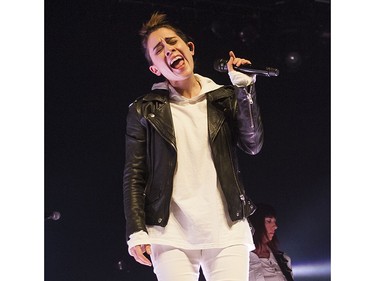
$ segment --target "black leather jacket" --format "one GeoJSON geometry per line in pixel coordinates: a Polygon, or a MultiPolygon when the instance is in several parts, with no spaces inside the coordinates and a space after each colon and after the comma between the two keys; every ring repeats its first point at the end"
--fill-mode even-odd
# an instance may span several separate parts
{"type": "MultiPolygon", "coordinates": [[[[130,234],[143,230],[147,232],[146,225],[166,226],[169,218],[169,209],[172,192],[173,178],[176,166],[177,152],[168,91],[158,89],[138,99],[130,105],[127,117],[126,138],[126,157],[123,182],[124,205],[126,222],[126,234],[128,239],[130,234]]],[[[223,193],[225,197],[230,217],[234,221],[247,217],[255,211],[255,205],[245,195],[245,191],[239,176],[239,171],[236,150],[238,145],[244,152],[252,155],[259,152],[263,143],[263,128],[257,103],[254,84],[252,84],[248,93],[245,89],[232,86],[226,86],[207,93],[207,108],[209,139],[214,163],[223,193]]]]}

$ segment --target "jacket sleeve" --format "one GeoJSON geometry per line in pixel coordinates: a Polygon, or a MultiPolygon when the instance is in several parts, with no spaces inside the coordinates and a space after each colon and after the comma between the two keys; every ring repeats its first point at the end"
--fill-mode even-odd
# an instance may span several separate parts
{"type": "Polygon", "coordinates": [[[255,85],[253,82],[248,88],[242,87],[240,88],[236,87],[237,106],[236,115],[237,124],[238,130],[238,142],[237,144],[245,153],[253,155],[258,153],[261,149],[263,145],[263,136],[264,138],[263,125],[261,119],[259,106],[257,102],[256,95],[255,85]]]}
{"type": "Polygon", "coordinates": [[[262,271],[262,266],[261,262],[259,258],[255,253],[251,252],[250,251],[250,256],[249,275],[249,280],[254,281],[265,281],[262,271]]]}
{"type": "Polygon", "coordinates": [[[123,176],[123,199],[126,223],[126,235],[128,240],[131,234],[142,230],[147,232],[145,224],[145,213],[144,209],[145,199],[144,192],[147,181],[147,157],[146,134],[146,128],[142,121],[141,116],[137,111],[137,102],[136,102],[129,106],[129,110],[127,116],[125,143],[125,164],[123,176]]]}

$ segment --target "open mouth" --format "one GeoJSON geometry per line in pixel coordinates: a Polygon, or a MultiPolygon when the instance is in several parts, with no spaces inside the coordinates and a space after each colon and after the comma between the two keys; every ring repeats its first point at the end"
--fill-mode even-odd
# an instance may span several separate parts
{"type": "Polygon", "coordinates": [[[177,56],[179,57],[174,58],[170,64],[171,67],[174,68],[178,68],[182,66],[184,62],[183,58],[181,56],[177,56]]]}

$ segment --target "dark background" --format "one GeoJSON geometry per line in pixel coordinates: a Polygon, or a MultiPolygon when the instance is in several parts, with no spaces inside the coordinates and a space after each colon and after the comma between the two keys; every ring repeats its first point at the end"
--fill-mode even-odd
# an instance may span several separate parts
{"type": "Polygon", "coordinates": [[[292,259],[296,281],[330,281],[330,144],[330,1],[291,0],[287,1],[143,1],[105,0],[101,1],[47,0],[45,6],[45,216],[55,211],[62,213],[58,221],[49,220],[45,221],[45,281],[52,281],[131,281],[156,280],[151,268],[138,265],[127,253],[122,197],[122,173],[125,149],[124,145],[125,119],[128,105],[137,97],[146,93],[157,79],[148,69],[140,47],[138,31],[154,10],[166,12],[171,22],[175,23],[191,36],[196,46],[196,72],[209,77],[222,84],[229,83],[228,74],[216,72],[212,67],[215,59],[228,57],[229,50],[233,50],[238,57],[250,58],[255,68],[276,67],[281,71],[279,77],[258,77],[256,85],[265,129],[265,142],[262,151],[256,156],[241,155],[242,173],[249,196],[256,202],[266,202],[274,205],[278,212],[280,246],[292,259]]]}

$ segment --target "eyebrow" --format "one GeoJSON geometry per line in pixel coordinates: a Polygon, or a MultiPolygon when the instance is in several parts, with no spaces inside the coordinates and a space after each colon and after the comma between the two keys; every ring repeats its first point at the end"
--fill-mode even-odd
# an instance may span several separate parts
{"type": "MultiPolygon", "coordinates": [[[[176,36],[171,36],[173,37],[165,37],[164,40],[165,41],[167,42],[174,38],[176,38],[176,36]]],[[[153,51],[157,48],[162,44],[162,40],[160,41],[154,46],[153,51]]]]}

